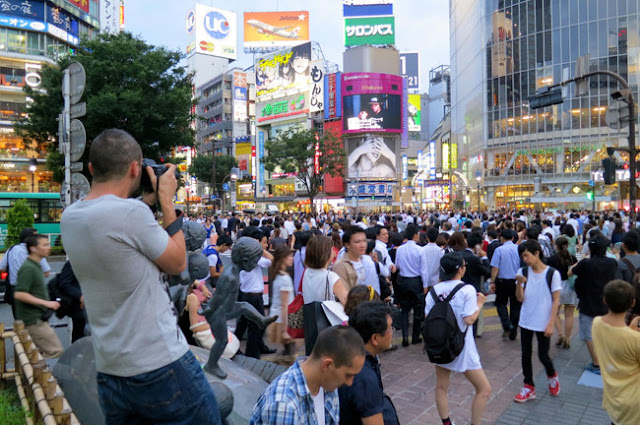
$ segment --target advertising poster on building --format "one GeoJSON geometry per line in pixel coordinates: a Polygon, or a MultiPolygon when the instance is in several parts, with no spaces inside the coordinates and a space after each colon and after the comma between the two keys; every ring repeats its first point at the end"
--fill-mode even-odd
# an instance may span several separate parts
{"type": "Polygon", "coordinates": [[[247,117],[247,77],[246,73],[240,72],[234,72],[233,77],[233,121],[245,121],[247,117]]]}
{"type": "Polygon", "coordinates": [[[371,73],[344,73],[342,77],[342,85],[341,90],[343,109],[343,131],[347,133],[370,132],[380,132],[401,133],[403,128],[402,121],[402,77],[387,74],[371,73]]]}
{"type": "Polygon", "coordinates": [[[45,14],[43,1],[15,0],[0,0],[0,15],[13,16],[19,17],[36,21],[41,21],[43,23],[45,14]]]}
{"type": "Polygon", "coordinates": [[[311,74],[312,86],[310,92],[310,113],[324,111],[324,69],[322,60],[317,60],[311,63],[311,74]]]}
{"type": "Polygon", "coordinates": [[[195,4],[195,12],[189,12],[187,20],[187,33],[195,32],[195,50],[191,53],[196,53],[236,60],[237,56],[237,22],[235,13],[215,8],[200,4],[195,4]]]}
{"type": "Polygon", "coordinates": [[[255,65],[256,85],[256,91],[257,101],[263,101],[301,92],[308,92],[311,85],[311,43],[307,42],[290,48],[284,49],[262,57],[257,60],[255,65]]]}
{"type": "Polygon", "coordinates": [[[328,120],[338,118],[342,116],[341,87],[341,71],[336,73],[330,74],[325,76],[324,102],[325,106],[325,120],[328,120]]]}
{"type": "Polygon", "coordinates": [[[67,2],[79,8],[84,11],[84,12],[89,13],[89,0],[67,0],[67,2]]]}
{"type": "Polygon", "coordinates": [[[343,17],[379,16],[393,15],[393,4],[392,0],[378,0],[374,2],[359,0],[343,0],[343,17]]]}
{"type": "Polygon", "coordinates": [[[421,132],[421,96],[418,94],[408,94],[408,130],[411,132],[421,132]]]}
{"type": "MultiPolygon", "coordinates": [[[[344,181],[342,173],[335,176],[332,176],[328,174],[325,174],[324,179],[324,192],[328,194],[344,194],[344,181]]],[[[324,122],[324,130],[325,134],[329,133],[333,134],[337,137],[340,137],[342,133],[342,124],[341,120],[335,120],[335,121],[324,122]]],[[[327,153],[331,156],[331,151],[327,153]]]]}
{"type": "Polygon", "coordinates": [[[383,16],[384,17],[348,18],[345,19],[345,46],[354,46],[367,44],[378,45],[395,45],[395,18],[392,16],[383,16]]]}
{"type": "Polygon", "coordinates": [[[99,0],[100,12],[100,32],[111,34],[116,34],[120,32],[120,0],[99,0]]]}
{"type": "Polygon", "coordinates": [[[257,121],[260,123],[264,123],[278,119],[290,117],[309,113],[309,94],[305,92],[265,102],[261,102],[257,104],[257,121]]]}
{"type": "Polygon", "coordinates": [[[246,53],[256,49],[274,48],[277,49],[293,46],[309,40],[309,11],[292,11],[290,12],[244,12],[244,49],[246,53]]]}
{"type": "Polygon", "coordinates": [[[346,149],[348,157],[348,177],[351,179],[396,179],[398,167],[398,152],[396,138],[383,136],[378,134],[367,134],[360,137],[351,137],[346,140],[346,149]]]}
{"type": "Polygon", "coordinates": [[[492,16],[492,36],[491,57],[491,73],[493,77],[503,77],[508,73],[513,72],[513,49],[511,45],[513,27],[511,19],[503,13],[495,12],[492,16]]]}
{"type": "Polygon", "coordinates": [[[79,34],[78,23],[77,19],[73,17],[68,13],[59,7],[47,4],[46,8],[47,22],[52,25],[67,32],[67,33],[77,37],[79,34]]]}

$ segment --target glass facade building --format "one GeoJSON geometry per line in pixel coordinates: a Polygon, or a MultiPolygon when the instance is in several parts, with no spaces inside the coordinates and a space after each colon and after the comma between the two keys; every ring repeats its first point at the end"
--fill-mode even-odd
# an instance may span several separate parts
{"type": "MultiPolygon", "coordinates": [[[[639,0],[486,0],[462,1],[452,0],[450,10],[452,142],[458,145],[459,172],[475,185],[475,177],[481,176],[483,202],[489,207],[506,206],[580,207],[586,203],[591,181],[595,183],[596,200],[600,207],[623,205],[616,202],[626,197],[628,182],[606,187],[601,182],[601,160],[607,155],[606,147],[627,146],[627,129],[615,130],[608,127],[605,116],[609,108],[618,101],[611,100],[611,94],[619,90],[617,82],[609,77],[601,76],[590,78],[588,95],[575,96],[575,83],[564,86],[562,104],[531,111],[528,99],[540,89],[574,77],[577,58],[589,54],[588,71],[606,70],[616,72],[628,81],[637,100],[640,71],[640,34],[638,26],[639,0]]],[[[624,154],[615,153],[620,165],[629,160],[624,154]]]]}

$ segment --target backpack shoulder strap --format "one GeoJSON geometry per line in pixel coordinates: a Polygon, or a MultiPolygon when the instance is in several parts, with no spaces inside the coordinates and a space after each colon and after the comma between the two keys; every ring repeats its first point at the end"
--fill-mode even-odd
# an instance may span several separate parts
{"type": "Polygon", "coordinates": [[[556,269],[550,266],[549,266],[547,270],[546,277],[547,282],[550,292],[552,292],[551,290],[553,278],[554,272],[555,274],[556,269]]]}
{"type": "Polygon", "coordinates": [[[637,268],[625,257],[620,260],[625,263],[633,275],[635,275],[637,272],[637,268]]]}
{"type": "Polygon", "coordinates": [[[431,286],[429,290],[429,292],[433,299],[435,303],[439,302],[439,300],[436,292],[434,288],[434,286],[431,286]]]}
{"type": "Polygon", "coordinates": [[[454,287],[454,288],[450,293],[446,299],[444,301],[448,303],[449,302],[450,302],[453,297],[460,289],[466,285],[466,283],[462,282],[454,287]]]}

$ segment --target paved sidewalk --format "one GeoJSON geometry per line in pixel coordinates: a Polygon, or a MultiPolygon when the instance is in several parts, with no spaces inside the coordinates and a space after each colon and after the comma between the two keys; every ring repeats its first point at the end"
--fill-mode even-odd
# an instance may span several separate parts
{"type": "MultiPolygon", "coordinates": [[[[601,406],[602,390],[577,384],[589,357],[586,345],[577,338],[577,319],[571,350],[561,350],[552,345],[550,354],[559,373],[561,392],[557,399],[549,395],[544,369],[537,358],[537,344],[534,342],[533,366],[538,398],[523,404],[514,403],[513,399],[522,386],[520,337],[515,341],[501,338],[502,331],[493,306],[486,306],[484,310],[485,316],[485,333],[476,342],[484,370],[493,389],[483,419],[483,424],[501,424],[505,425],[532,424],[609,424],[608,416],[601,406]]],[[[390,395],[398,411],[400,423],[404,425],[440,425],[441,421],[435,406],[435,366],[430,363],[420,344],[381,354],[381,368],[386,392],[390,395]]],[[[469,424],[471,403],[474,392],[472,385],[460,373],[452,373],[449,394],[450,417],[458,425],[469,424]]],[[[401,344],[400,332],[394,334],[394,344],[401,344]]],[[[557,339],[554,335],[552,343],[557,339]]]]}

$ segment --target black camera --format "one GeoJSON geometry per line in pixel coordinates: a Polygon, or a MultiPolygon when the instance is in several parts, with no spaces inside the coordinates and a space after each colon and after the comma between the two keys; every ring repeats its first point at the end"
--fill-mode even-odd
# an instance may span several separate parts
{"type": "MultiPolygon", "coordinates": [[[[157,164],[154,160],[143,158],[142,163],[142,173],[141,177],[140,186],[144,192],[153,192],[157,189],[153,187],[149,175],[146,170],[147,165],[151,167],[158,178],[170,168],[166,165],[162,164],[157,164]]],[[[175,173],[176,178],[179,182],[180,178],[180,173],[176,168],[175,173]]]]}

